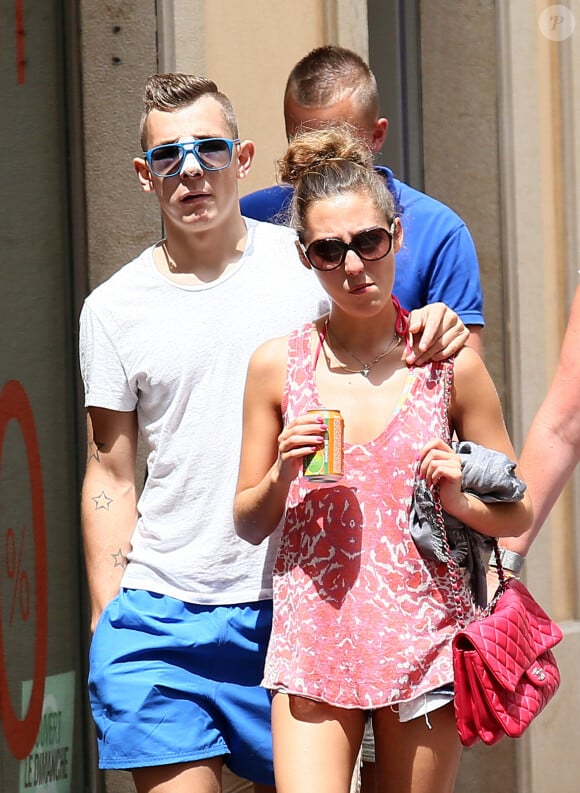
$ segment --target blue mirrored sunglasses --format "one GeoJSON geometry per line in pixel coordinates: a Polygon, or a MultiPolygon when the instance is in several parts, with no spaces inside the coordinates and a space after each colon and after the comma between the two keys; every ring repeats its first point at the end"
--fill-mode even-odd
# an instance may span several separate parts
{"type": "Polygon", "coordinates": [[[147,162],[153,173],[159,177],[169,177],[179,174],[183,167],[188,153],[192,153],[203,169],[210,171],[219,171],[229,166],[232,159],[233,146],[241,141],[240,139],[210,138],[203,138],[194,141],[173,143],[156,146],[144,153],[147,162]]]}

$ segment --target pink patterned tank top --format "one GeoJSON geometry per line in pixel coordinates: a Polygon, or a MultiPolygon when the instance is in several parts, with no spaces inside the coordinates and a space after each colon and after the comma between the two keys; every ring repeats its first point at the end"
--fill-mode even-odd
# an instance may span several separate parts
{"type": "MultiPolygon", "coordinates": [[[[301,476],[292,482],[287,501],[281,540],[274,571],[274,621],[262,685],[348,708],[372,709],[410,700],[453,680],[450,641],[458,626],[446,566],[421,558],[408,531],[413,488],[420,450],[433,437],[449,438],[444,379],[451,374],[452,363],[440,362],[410,368],[399,404],[380,436],[365,444],[345,444],[344,478],[335,484],[310,483],[301,476]]],[[[315,383],[311,350],[311,324],[290,335],[284,406],[286,422],[310,408],[322,407],[315,383]]],[[[465,611],[471,609],[467,588],[463,593],[465,611]]]]}

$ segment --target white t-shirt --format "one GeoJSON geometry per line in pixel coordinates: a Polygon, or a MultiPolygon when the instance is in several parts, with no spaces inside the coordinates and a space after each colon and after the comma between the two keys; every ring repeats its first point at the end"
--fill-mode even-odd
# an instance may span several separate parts
{"type": "Polygon", "coordinates": [[[132,549],[121,585],[166,594],[188,602],[203,604],[245,603],[271,597],[271,571],[278,539],[276,534],[256,548],[237,537],[233,528],[232,507],[238,470],[241,438],[243,393],[249,356],[263,340],[284,334],[328,310],[327,299],[316,278],[300,264],[294,246],[294,233],[285,228],[249,220],[246,250],[238,263],[214,282],[184,287],[164,277],[155,266],[151,247],[93,291],[85,301],[80,320],[80,361],[85,390],[85,405],[120,411],[137,410],[140,430],[147,452],[147,479],[138,505],[139,517],[132,538],[132,549]]]}

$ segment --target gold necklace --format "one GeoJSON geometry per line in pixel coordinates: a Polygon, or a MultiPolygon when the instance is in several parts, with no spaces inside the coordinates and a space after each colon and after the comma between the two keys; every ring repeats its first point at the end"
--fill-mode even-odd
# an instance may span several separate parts
{"type": "Polygon", "coordinates": [[[389,354],[392,350],[396,348],[401,341],[401,337],[395,332],[392,340],[386,349],[370,362],[368,363],[363,362],[358,356],[348,349],[334,337],[331,337],[329,326],[329,317],[325,321],[325,328],[324,341],[331,339],[333,344],[356,360],[361,365],[362,369],[355,370],[341,364],[342,368],[351,373],[361,374],[366,378],[368,378],[371,370],[378,362],[389,354]]]}

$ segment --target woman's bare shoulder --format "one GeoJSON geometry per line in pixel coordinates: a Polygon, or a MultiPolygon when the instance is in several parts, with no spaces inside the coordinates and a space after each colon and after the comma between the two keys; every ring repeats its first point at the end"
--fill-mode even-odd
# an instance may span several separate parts
{"type": "Polygon", "coordinates": [[[455,355],[454,366],[454,378],[456,385],[460,384],[473,386],[479,381],[489,381],[491,378],[484,362],[478,352],[468,347],[464,347],[455,355]]]}
{"type": "Polygon", "coordinates": [[[498,400],[497,390],[481,356],[474,350],[464,346],[456,355],[454,365],[454,388],[455,400],[466,405],[470,402],[479,403],[485,399],[498,400]]]}
{"type": "Polygon", "coordinates": [[[268,368],[275,366],[281,362],[285,364],[287,358],[289,335],[269,339],[261,344],[253,353],[250,360],[250,366],[255,369],[268,368]]]}

